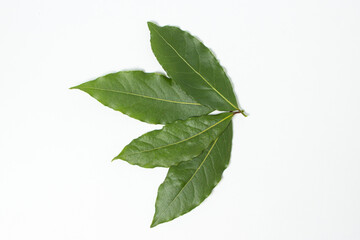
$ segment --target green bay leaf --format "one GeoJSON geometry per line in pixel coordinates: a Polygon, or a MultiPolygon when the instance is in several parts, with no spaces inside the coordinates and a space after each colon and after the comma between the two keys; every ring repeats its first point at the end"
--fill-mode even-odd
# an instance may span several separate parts
{"type": "Polygon", "coordinates": [[[104,105],[128,115],[133,118],[146,122],[156,124],[161,124],[170,123],[180,119],[186,119],[193,116],[201,116],[214,110],[197,102],[180,88],[174,81],[159,73],[147,73],[140,71],[121,71],[123,72],[112,73],[72,88],[79,89],[89,94],[104,105]]]}
{"type": "Polygon", "coordinates": [[[210,115],[190,118],[186,120],[179,120],[173,123],[165,125],[162,129],[149,132],[134,140],[122,150],[122,152],[116,157],[113,159],[122,159],[132,164],[147,168],[160,167],[169,167],[177,164],[183,161],[188,161],[201,154],[225,129],[231,120],[233,113],[223,113],[216,115],[210,115]]]}
{"type": "Polygon", "coordinates": [[[175,81],[190,95],[197,101],[202,104],[223,111],[231,111],[239,109],[238,105],[230,80],[214,55],[202,42],[187,32],[172,26],[167,26],[161,27],[152,22],[148,22],[148,26],[151,34],[151,43],[152,49],[157,59],[169,76],[175,81]]]}
{"type": "Polygon", "coordinates": [[[175,166],[171,166],[164,181],[160,186],[158,190],[158,194],[155,206],[156,208],[155,213],[151,227],[169,221],[182,215],[190,211],[200,204],[203,200],[209,196],[213,189],[221,179],[223,171],[225,170],[229,163],[232,145],[232,124],[230,123],[224,132],[199,156],[189,161],[183,162],[175,166]]]}

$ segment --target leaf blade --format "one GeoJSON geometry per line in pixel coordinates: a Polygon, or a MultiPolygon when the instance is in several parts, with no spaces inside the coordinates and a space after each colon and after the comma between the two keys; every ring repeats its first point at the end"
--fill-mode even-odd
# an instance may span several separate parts
{"type": "Polygon", "coordinates": [[[225,72],[213,54],[203,43],[193,36],[186,32],[176,27],[170,26],[161,27],[152,22],[148,22],[148,26],[151,34],[151,44],[153,52],[157,59],[169,76],[173,79],[190,95],[194,97],[198,102],[218,110],[230,111],[239,109],[235,95],[232,88],[231,83],[225,72]]]}
{"type": "Polygon", "coordinates": [[[223,172],[228,165],[230,159],[232,136],[232,123],[230,123],[222,134],[199,156],[189,161],[183,162],[176,166],[172,166],[169,170],[164,182],[160,185],[156,202],[156,209],[151,227],[155,227],[157,225],[174,219],[190,211],[199,205],[202,201],[206,199],[220,180],[223,172]]]}
{"type": "Polygon", "coordinates": [[[120,154],[113,159],[122,159],[132,164],[147,168],[160,167],[169,167],[177,164],[183,161],[187,161],[197,156],[213,142],[225,129],[231,120],[233,113],[224,113],[216,115],[210,115],[190,118],[186,120],[180,120],[164,126],[164,128],[160,130],[156,130],[145,134],[134,140],[124,148],[120,154]]]}
{"type": "Polygon", "coordinates": [[[89,82],[84,83],[72,88],[81,90],[87,93],[96,99],[104,105],[121,112],[141,121],[156,124],[163,124],[172,122],[179,119],[185,119],[189,117],[207,114],[212,111],[212,109],[202,105],[188,95],[173,81],[162,74],[154,73],[147,73],[140,71],[124,71],[106,75],[89,82]]]}

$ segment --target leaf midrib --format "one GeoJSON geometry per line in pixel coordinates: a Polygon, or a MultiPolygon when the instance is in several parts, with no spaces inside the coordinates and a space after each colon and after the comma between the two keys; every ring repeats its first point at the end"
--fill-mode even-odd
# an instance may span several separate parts
{"type": "Polygon", "coordinates": [[[151,149],[138,152],[131,154],[126,155],[126,156],[130,156],[147,152],[149,152],[161,149],[167,147],[168,147],[179,144],[183,142],[187,141],[200,135],[214,127],[227,119],[233,116],[232,112],[230,115],[222,119],[204,130],[192,136],[177,142],[166,145],[151,149]]]}
{"type": "Polygon", "coordinates": [[[127,92],[116,90],[106,89],[90,87],[81,87],[81,89],[87,89],[103,91],[113,92],[123,94],[136,96],[150,99],[155,100],[162,101],[166,102],[180,104],[189,105],[204,106],[198,103],[187,102],[183,102],[171,100],[164,99],[148,96],[135,93],[127,92]]]}
{"type": "Polygon", "coordinates": [[[180,59],[184,61],[185,64],[189,66],[191,70],[192,70],[204,81],[220,96],[231,106],[235,109],[239,109],[235,105],[224,96],[214,87],[213,87],[211,83],[197,71],[187,62],[185,58],[181,56],[177,50],[159,33],[154,27],[153,29],[163,40],[179,57],[180,59]]]}

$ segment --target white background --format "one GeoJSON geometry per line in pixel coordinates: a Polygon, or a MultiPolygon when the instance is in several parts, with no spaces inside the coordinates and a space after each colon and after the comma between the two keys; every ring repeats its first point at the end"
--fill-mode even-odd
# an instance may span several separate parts
{"type": "Polygon", "coordinates": [[[187,1],[95,1],[0,0],[0,240],[47,239],[55,240],[134,239],[203,239],[286,240],[290,239],[319,240],[360,240],[360,91],[360,2],[356,0],[309,0],[187,1]],[[143,169],[121,161],[109,162],[132,139],[146,132],[161,127],[143,123],[105,107],[84,93],[67,88],[111,72],[128,69],[143,69],[148,72],[163,71],[150,50],[147,20],[157,21],[160,25],[177,25],[201,38],[216,54],[232,79],[240,103],[251,115],[247,118],[237,115],[234,121],[234,137],[231,163],[222,180],[213,193],[202,205],[183,217],[150,230],[157,188],[166,175],[166,169],[143,169]]]}

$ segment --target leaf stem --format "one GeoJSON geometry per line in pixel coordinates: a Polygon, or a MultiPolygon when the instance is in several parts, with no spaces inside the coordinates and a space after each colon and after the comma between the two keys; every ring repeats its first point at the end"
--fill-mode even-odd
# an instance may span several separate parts
{"type": "Polygon", "coordinates": [[[248,113],[244,112],[246,111],[242,109],[238,109],[235,111],[233,111],[233,115],[240,113],[245,117],[248,117],[248,113]]]}

